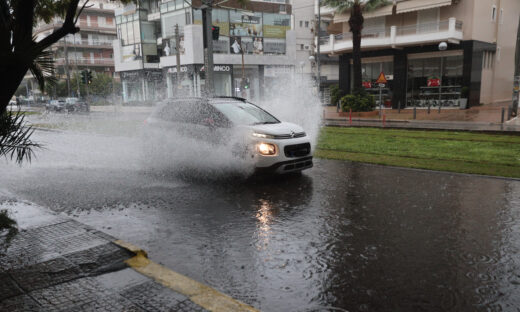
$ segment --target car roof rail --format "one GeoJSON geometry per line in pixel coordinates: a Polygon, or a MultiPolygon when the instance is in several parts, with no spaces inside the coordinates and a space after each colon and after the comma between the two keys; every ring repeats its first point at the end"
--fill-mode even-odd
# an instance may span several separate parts
{"type": "Polygon", "coordinates": [[[232,99],[239,100],[246,103],[247,99],[241,97],[233,96],[215,96],[212,98],[223,99],[232,99]]]}

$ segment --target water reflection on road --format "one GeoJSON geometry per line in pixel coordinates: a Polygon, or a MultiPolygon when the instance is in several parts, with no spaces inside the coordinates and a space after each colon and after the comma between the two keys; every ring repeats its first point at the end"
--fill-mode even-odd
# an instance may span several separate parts
{"type": "MultiPolygon", "coordinates": [[[[214,177],[207,180],[181,179],[167,173],[150,173],[136,165],[104,165],[82,167],[81,161],[63,165],[42,161],[29,168],[3,167],[0,184],[11,192],[71,216],[146,249],[152,259],[265,311],[481,311],[508,311],[520,309],[520,181],[402,169],[332,161],[318,160],[314,168],[300,177],[246,180],[214,177]]],[[[84,138],[119,150],[126,148],[103,137],[84,138]]],[[[73,159],[75,151],[60,145],[60,157],[73,159]]],[[[52,144],[53,134],[46,134],[50,154],[57,149],[52,144]]],[[[96,155],[86,155],[88,149],[80,150],[85,160],[96,155]]],[[[107,149],[101,149],[100,159],[105,159],[107,149]]],[[[126,154],[119,154],[123,163],[126,154]]]]}

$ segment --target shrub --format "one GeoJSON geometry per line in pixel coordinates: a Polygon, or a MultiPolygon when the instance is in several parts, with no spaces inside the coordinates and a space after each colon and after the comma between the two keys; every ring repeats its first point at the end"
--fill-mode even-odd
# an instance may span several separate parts
{"type": "Polygon", "coordinates": [[[351,94],[346,95],[341,98],[340,103],[343,111],[346,112],[352,109],[353,112],[364,112],[373,111],[375,104],[375,100],[373,96],[367,93],[363,90],[355,92],[351,94]]]}
{"type": "Polygon", "coordinates": [[[336,106],[340,100],[343,94],[341,89],[339,89],[339,85],[337,84],[330,86],[330,97],[331,105],[336,106]]]}

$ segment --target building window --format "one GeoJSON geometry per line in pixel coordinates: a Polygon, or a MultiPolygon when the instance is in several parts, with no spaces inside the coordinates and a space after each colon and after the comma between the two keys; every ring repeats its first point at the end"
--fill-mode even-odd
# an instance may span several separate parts
{"type": "Polygon", "coordinates": [[[304,44],[300,44],[300,50],[304,50],[304,44]]]}
{"type": "Polygon", "coordinates": [[[299,22],[299,26],[302,27],[303,27],[303,21],[300,20],[299,22]]]}
{"type": "Polygon", "coordinates": [[[497,13],[497,8],[494,4],[492,7],[492,13],[491,18],[493,23],[494,22],[496,21],[497,13]]]}
{"type": "Polygon", "coordinates": [[[307,21],[305,21],[305,27],[308,28],[309,26],[309,22],[307,21]]]}

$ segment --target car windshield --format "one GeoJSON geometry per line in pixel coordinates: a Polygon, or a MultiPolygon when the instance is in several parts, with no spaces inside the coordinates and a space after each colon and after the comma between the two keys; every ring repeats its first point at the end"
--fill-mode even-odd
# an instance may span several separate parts
{"type": "Polygon", "coordinates": [[[226,116],[232,123],[242,125],[269,124],[279,123],[280,121],[270,114],[257,106],[253,104],[244,102],[218,102],[214,104],[215,109],[216,108],[226,116]]]}

